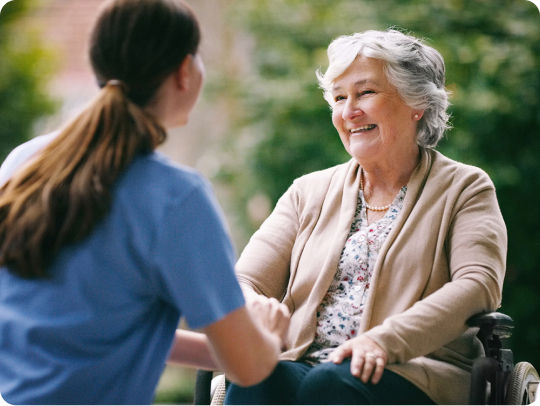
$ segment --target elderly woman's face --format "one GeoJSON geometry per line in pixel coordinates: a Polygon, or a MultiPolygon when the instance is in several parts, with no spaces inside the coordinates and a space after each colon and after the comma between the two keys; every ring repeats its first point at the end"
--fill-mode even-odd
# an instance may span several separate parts
{"type": "Polygon", "coordinates": [[[416,110],[406,105],[399,95],[395,87],[389,83],[383,70],[384,64],[381,60],[359,56],[340,77],[335,80],[332,90],[332,120],[348,153],[362,163],[370,161],[379,162],[398,159],[403,154],[409,154],[417,151],[416,140],[416,130],[418,119],[422,116],[422,111],[416,110]]]}

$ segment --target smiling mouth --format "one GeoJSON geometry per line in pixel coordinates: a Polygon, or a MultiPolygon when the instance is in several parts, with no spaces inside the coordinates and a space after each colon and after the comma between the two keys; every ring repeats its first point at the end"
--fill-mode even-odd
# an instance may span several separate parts
{"type": "Polygon", "coordinates": [[[358,127],[350,130],[348,131],[352,134],[355,134],[364,132],[372,130],[376,128],[377,126],[373,124],[369,124],[371,125],[367,125],[360,127],[358,127]]]}

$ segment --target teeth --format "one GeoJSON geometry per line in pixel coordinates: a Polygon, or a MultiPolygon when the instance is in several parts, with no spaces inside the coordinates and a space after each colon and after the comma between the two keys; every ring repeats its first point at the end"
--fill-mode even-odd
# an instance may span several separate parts
{"type": "Polygon", "coordinates": [[[366,125],[361,127],[355,128],[350,130],[351,133],[353,133],[370,130],[374,129],[377,126],[373,124],[369,124],[371,125],[366,125]]]}

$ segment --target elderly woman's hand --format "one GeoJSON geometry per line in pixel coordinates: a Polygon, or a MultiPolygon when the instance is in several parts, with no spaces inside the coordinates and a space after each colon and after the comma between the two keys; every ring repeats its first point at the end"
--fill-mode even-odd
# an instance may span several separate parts
{"type": "Polygon", "coordinates": [[[347,341],[335,349],[329,356],[329,361],[339,364],[346,358],[351,358],[351,374],[359,378],[366,384],[370,379],[373,384],[378,383],[382,376],[387,360],[387,354],[381,347],[368,337],[361,335],[347,341]]]}
{"type": "Polygon", "coordinates": [[[281,340],[281,345],[282,349],[287,349],[287,344],[286,340],[290,319],[290,313],[287,307],[274,298],[269,298],[265,296],[252,293],[254,294],[245,294],[247,308],[253,319],[257,322],[264,328],[277,335],[281,340]]]}

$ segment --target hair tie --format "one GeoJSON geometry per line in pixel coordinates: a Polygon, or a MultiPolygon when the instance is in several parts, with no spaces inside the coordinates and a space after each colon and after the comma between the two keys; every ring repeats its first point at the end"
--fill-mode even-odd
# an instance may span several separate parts
{"type": "Polygon", "coordinates": [[[120,87],[122,91],[126,91],[127,90],[127,86],[126,85],[123,81],[116,79],[111,79],[106,82],[106,86],[116,86],[120,87]]]}

